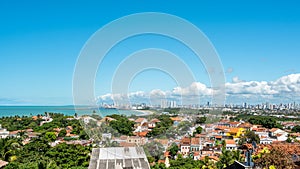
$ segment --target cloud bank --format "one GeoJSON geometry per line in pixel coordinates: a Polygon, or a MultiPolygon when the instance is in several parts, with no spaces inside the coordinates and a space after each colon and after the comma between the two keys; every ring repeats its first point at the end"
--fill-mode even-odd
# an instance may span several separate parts
{"type": "MultiPolygon", "coordinates": [[[[276,103],[300,101],[300,74],[289,74],[291,75],[284,76],[274,81],[266,82],[268,81],[243,81],[236,77],[232,79],[232,82],[228,82],[225,84],[226,90],[226,103],[235,103],[248,102],[259,103],[268,101],[276,103]]],[[[203,104],[210,100],[213,93],[217,93],[219,92],[206,85],[200,82],[193,82],[190,86],[184,87],[176,87],[171,90],[167,91],[163,91],[159,89],[156,89],[149,92],[140,91],[134,92],[127,94],[108,94],[102,95],[97,98],[99,103],[113,103],[113,101],[128,100],[132,103],[140,103],[142,102],[154,104],[160,104],[161,100],[163,99],[180,101],[184,99],[189,101],[191,105],[192,104],[203,104]]]]}

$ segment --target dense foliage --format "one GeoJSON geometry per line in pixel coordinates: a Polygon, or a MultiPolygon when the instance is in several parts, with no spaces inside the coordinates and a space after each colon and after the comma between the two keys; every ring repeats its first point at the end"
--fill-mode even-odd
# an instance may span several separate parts
{"type": "Polygon", "coordinates": [[[300,132],[300,126],[298,125],[292,128],[292,132],[300,132]]]}
{"type": "Polygon", "coordinates": [[[287,152],[281,149],[273,147],[270,151],[269,149],[265,147],[263,150],[253,157],[255,162],[256,166],[263,168],[270,168],[272,167],[278,169],[294,169],[295,167],[295,166],[291,157],[287,152]]]}
{"type": "Polygon", "coordinates": [[[89,158],[90,160],[89,154],[91,150],[91,147],[86,147],[79,145],[69,145],[64,143],[58,145],[54,147],[51,147],[46,139],[37,139],[30,143],[22,146],[21,140],[16,138],[11,138],[9,139],[0,139],[0,159],[11,162],[4,169],[11,169],[9,168],[18,169],[51,169],[69,168],[76,167],[87,167],[89,163],[89,158]]]}
{"type": "Polygon", "coordinates": [[[263,127],[271,129],[272,128],[282,128],[282,125],[278,123],[277,124],[276,118],[267,116],[253,116],[249,118],[248,121],[249,122],[252,124],[256,124],[264,126],[263,127]]]}
{"type": "Polygon", "coordinates": [[[72,126],[72,134],[78,134],[80,138],[88,138],[79,122],[79,121],[70,117],[59,114],[50,113],[50,115],[53,120],[40,126],[40,122],[44,121],[39,114],[37,119],[25,116],[21,117],[17,116],[11,117],[4,117],[0,118],[1,125],[11,131],[18,130],[32,129],[36,132],[42,133],[37,138],[33,139],[27,144],[23,144],[22,141],[28,137],[23,130],[19,133],[17,138],[10,138],[0,139],[0,159],[9,162],[5,169],[60,169],[68,168],[77,169],[82,169],[87,167],[89,163],[91,148],[90,146],[85,147],[80,145],[71,145],[64,143],[51,148],[49,143],[55,141],[57,137],[53,130],[55,128],[60,128],[62,129],[58,135],[66,140],[67,140],[71,137],[66,137],[66,132],[65,128],[68,126],[72,126]]]}
{"type": "Polygon", "coordinates": [[[239,145],[246,144],[244,143],[248,143],[252,144],[252,143],[254,140],[257,144],[260,143],[260,139],[259,136],[252,131],[247,131],[244,136],[241,137],[239,141],[239,145]]]}
{"type": "Polygon", "coordinates": [[[169,112],[171,114],[178,114],[180,112],[180,108],[166,108],[162,111],[167,112],[169,112]]]}
{"type": "Polygon", "coordinates": [[[114,114],[115,115],[108,116],[114,119],[116,120],[114,120],[109,122],[110,127],[114,129],[119,133],[125,135],[133,135],[132,130],[133,132],[134,122],[130,121],[126,116],[122,115],[118,115],[114,114]]]}
{"type": "Polygon", "coordinates": [[[165,136],[166,135],[166,131],[173,125],[173,122],[168,115],[159,115],[161,116],[157,117],[160,121],[161,122],[157,123],[155,128],[153,128],[153,130],[147,134],[148,137],[152,137],[161,135],[165,136]]]}

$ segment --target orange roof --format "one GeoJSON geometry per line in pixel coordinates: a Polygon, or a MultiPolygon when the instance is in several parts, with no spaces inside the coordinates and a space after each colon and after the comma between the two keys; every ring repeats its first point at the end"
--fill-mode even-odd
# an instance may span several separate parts
{"type": "Polygon", "coordinates": [[[141,132],[137,132],[136,135],[142,137],[146,137],[146,136],[148,132],[149,131],[145,131],[141,132]]]}
{"type": "Polygon", "coordinates": [[[168,151],[167,150],[164,154],[165,157],[170,156],[170,152],[168,151]]]}
{"type": "Polygon", "coordinates": [[[178,117],[171,117],[169,118],[173,121],[181,121],[182,119],[183,118],[176,116],[178,117]]]}
{"type": "Polygon", "coordinates": [[[222,136],[215,136],[215,138],[220,139],[222,139],[222,136]]]}
{"type": "Polygon", "coordinates": [[[200,144],[200,139],[198,138],[191,138],[191,144],[194,145],[200,144]]]}
{"type": "Polygon", "coordinates": [[[228,129],[230,127],[222,126],[218,126],[214,128],[216,129],[220,129],[221,130],[228,129]]]}
{"type": "Polygon", "coordinates": [[[200,137],[206,137],[206,134],[196,134],[195,137],[199,138],[200,137]]]}
{"type": "Polygon", "coordinates": [[[267,147],[269,150],[273,148],[277,148],[282,150],[282,151],[286,152],[291,155],[296,154],[296,155],[300,155],[300,144],[298,143],[289,143],[276,141],[273,141],[273,144],[269,145],[262,145],[258,148],[263,149],[265,147],[267,147]],[[275,142],[275,145],[274,143],[275,142]]]}
{"type": "Polygon", "coordinates": [[[181,144],[190,144],[191,140],[190,138],[186,137],[181,140],[181,144]]]}
{"type": "Polygon", "coordinates": [[[228,144],[236,144],[234,140],[227,140],[226,138],[225,143],[228,144]]]}
{"type": "Polygon", "coordinates": [[[231,133],[237,133],[239,130],[239,128],[230,128],[229,131],[231,133]]]}
{"type": "Polygon", "coordinates": [[[136,123],[140,123],[144,121],[146,119],[144,118],[139,118],[135,120],[136,123]]]}
{"type": "Polygon", "coordinates": [[[18,129],[17,131],[10,131],[9,133],[10,135],[14,135],[19,133],[18,129]]]}
{"type": "Polygon", "coordinates": [[[194,156],[199,156],[200,154],[200,152],[194,152],[194,156]]]}
{"type": "Polygon", "coordinates": [[[257,130],[255,131],[262,132],[267,131],[267,129],[265,128],[257,128],[257,130]]]}
{"type": "Polygon", "coordinates": [[[39,118],[36,116],[32,116],[33,121],[34,120],[37,120],[39,118]]]}
{"type": "Polygon", "coordinates": [[[253,125],[249,123],[243,123],[239,125],[239,127],[244,128],[251,128],[253,125]]]}
{"type": "Polygon", "coordinates": [[[229,124],[236,125],[241,123],[239,122],[234,122],[236,121],[232,122],[229,122],[229,124]]]}
{"type": "Polygon", "coordinates": [[[73,130],[73,127],[72,126],[68,126],[67,125],[66,130],[73,130]]]}
{"type": "MultiPolygon", "coordinates": [[[[208,156],[208,158],[214,161],[219,161],[219,158],[215,156],[208,156]]],[[[205,158],[205,156],[203,156],[199,159],[204,160],[205,158]]]]}
{"type": "Polygon", "coordinates": [[[219,158],[215,156],[209,156],[209,158],[215,161],[219,161],[219,158]]]}
{"type": "Polygon", "coordinates": [[[156,123],[160,122],[160,120],[156,118],[155,118],[151,120],[152,123],[156,123]]]}
{"type": "Polygon", "coordinates": [[[158,163],[165,163],[165,160],[158,160],[158,163]]]}
{"type": "Polygon", "coordinates": [[[144,126],[148,127],[148,123],[146,122],[141,125],[143,126],[146,127],[144,126]]]}

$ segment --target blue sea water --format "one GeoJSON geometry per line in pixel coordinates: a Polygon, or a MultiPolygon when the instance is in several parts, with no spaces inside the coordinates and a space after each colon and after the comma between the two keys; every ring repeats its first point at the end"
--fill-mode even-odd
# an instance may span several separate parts
{"type": "Polygon", "coordinates": [[[96,111],[99,115],[103,117],[107,115],[116,114],[132,115],[132,114],[136,115],[140,115],[143,113],[141,112],[129,110],[106,109],[102,108],[95,108],[84,106],[77,107],[75,111],[75,106],[0,106],[0,117],[9,116],[17,116],[15,115],[22,116],[31,116],[40,114],[44,116],[45,112],[60,113],[67,115],[73,115],[76,113],[75,112],[79,115],[92,114],[93,111],[96,111]]]}

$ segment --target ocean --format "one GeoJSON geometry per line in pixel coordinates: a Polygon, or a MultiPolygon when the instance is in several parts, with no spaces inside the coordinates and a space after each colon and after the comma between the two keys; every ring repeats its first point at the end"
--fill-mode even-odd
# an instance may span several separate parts
{"type": "Polygon", "coordinates": [[[30,116],[39,115],[37,114],[44,115],[46,111],[47,112],[56,113],[61,113],[67,115],[73,115],[76,113],[75,112],[79,115],[92,114],[94,110],[95,112],[96,110],[97,114],[103,117],[108,115],[117,114],[122,114],[127,116],[132,115],[140,115],[144,114],[141,112],[130,110],[119,110],[115,109],[95,108],[85,106],[81,106],[75,110],[74,106],[0,106],[0,117],[11,116],[17,116],[15,115],[22,116],[30,116]]]}

